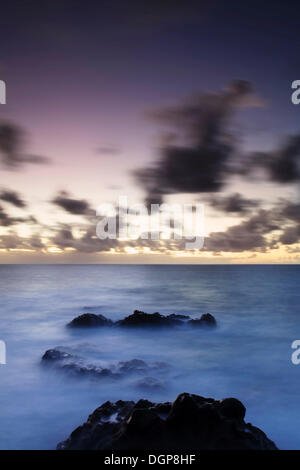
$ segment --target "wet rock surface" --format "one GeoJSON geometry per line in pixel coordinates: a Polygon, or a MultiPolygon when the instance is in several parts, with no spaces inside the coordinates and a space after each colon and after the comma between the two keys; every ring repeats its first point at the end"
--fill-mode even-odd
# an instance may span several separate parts
{"type": "Polygon", "coordinates": [[[178,326],[186,324],[199,327],[215,327],[217,324],[216,319],[209,313],[204,314],[199,318],[193,319],[186,315],[177,314],[163,315],[157,312],[151,314],[136,310],[135,309],[134,313],[121,320],[114,322],[102,315],[99,315],[88,313],[83,314],[73,319],[67,326],[75,328],[109,326],[140,327],[161,327],[178,326]]]}
{"type": "Polygon", "coordinates": [[[276,446],[260,429],[244,421],[246,409],[240,401],[234,398],[228,398],[220,401],[210,398],[206,398],[193,394],[183,393],[178,396],[174,402],[158,403],[153,403],[147,400],[129,401],[105,402],[90,415],[85,423],[74,430],[68,439],[58,444],[57,449],[64,450],[158,450],[224,450],[228,449],[241,450],[275,450],[276,446]]]}

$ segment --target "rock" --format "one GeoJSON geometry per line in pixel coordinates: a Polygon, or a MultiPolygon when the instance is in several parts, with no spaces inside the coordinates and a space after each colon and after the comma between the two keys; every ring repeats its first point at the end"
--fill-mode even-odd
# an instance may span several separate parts
{"type": "Polygon", "coordinates": [[[140,400],[136,403],[130,401],[106,402],[92,413],[86,422],[75,430],[68,439],[58,444],[57,449],[78,450],[106,450],[113,451],[124,450],[128,451],[149,450],[169,451],[194,450],[277,450],[276,445],[259,429],[244,421],[245,407],[240,401],[234,398],[228,398],[220,401],[188,393],[184,393],[179,395],[173,403],[153,403],[147,400],[140,400]]]}
{"type": "Polygon", "coordinates": [[[118,363],[119,368],[120,372],[124,373],[139,372],[143,373],[147,371],[149,367],[143,360],[133,359],[134,360],[126,361],[122,361],[118,363]]]}
{"type": "Polygon", "coordinates": [[[73,358],[74,356],[65,352],[55,349],[50,349],[45,352],[42,358],[43,362],[44,361],[54,362],[73,358]]]}
{"type": "Polygon", "coordinates": [[[160,314],[158,312],[151,314],[135,310],[133,314],[126,317],[118,322],[118,325],[125,326],[168,326],[178,324],[179,320],[167,317],[160,314]]]}
{"type": "Polygon", "coordinates": [[[51,365],[57,369],[73,376],[85,378],[102,378],[107,377],[115,379],[116,378],[121,378],[130,374],[134,374],[139,375],[155,371],[160,371],[168,367],[167,363],[157,362],[147,364],[145,361],[138,359],[134,359],[127,361],[122,361],[112,364],[107,367],[101,367],[91,364],[86,364],[82,358],[57,349],[51,349],[46,351],[42,358],[43,364],[51,365]]]}
{"type": "Polygon", "coordinates": [[[216,326],[216,321],[212,314],[207,313],[202,315],[201,318],[193,319],[186,315],[178,314],[162,315],[157,312],[151,314],[136,310],[135,309],[134,313],[121,320],[114,322],[101,315],[97,315],[90,313],[83,314],[73,319],[67,326],[72,327],[86,327],[109,326],[113,325],[131,327],[150,327],[175,326],[187,324],[187,323],[193,326],[216,326]]]}
{"type": "Polygon", "coordinates": [[[90,313],[85,313],[73,319],[67,326],[72,327],[86,327],[105,326],[110,326],[114,323],[113,322],[102,315],[98,315],[90,313]]]}
{"type": "Polygon", "coordinates": [[[164,383],[163,383],[159,380],[153,377],[148,376],[139,380],[135,383],[135,387],[139,389],[149,390],[153,390],[152,391],[161,389],[165,387],[164,383]]]}
{"type": "Polygon", "coordinates": [[[126,421],[126,431],[129,436],[131,435],[134,436],[146,435],[148,439],[154,433],[161,429],[162,425],[162,420],[155,411],[150,408],[134,408],[126,421]]]}
{"type": "Polygon", "coordinates": [[[42,361],[44,364],[51,365],[57,369],[66,373],[71,376],[79,377],[92,378],[103,378],[105,377],[118,378],[122,375],[117,371],[111,370],[108,368],[99,367],[94,365],[84,364],[82,358],[78,357],[57,349],[51,349],[46,351],[42,358],[42,361]]]}
{"type": "Polygon", "coordinates": [[[221,415],[230,419],[232,419],[243,420],[245,416],[246,412],[246,409],[244,405],[238,400],[234,398],[227,398],[225,399],[220,401],[219,407],[219,411],[221,415]]]}
{"type": "Polygon", "coordinates": [[[186,315],[178,314],[171,314],[167,316],[167,318],[172,319],[186,320],[190,319],[190,317],[186,315]]]}
{"type": "Polygon", "coordinates": [[[189,320],[188,323],[193,326],[200,326],[200,327],[204,326],[215,327],[217,324],[216,320],[213,315],[209,314],[211,313],[205,313],[207,314],[203,314],[200,318],[196,319],[189,320]]]}

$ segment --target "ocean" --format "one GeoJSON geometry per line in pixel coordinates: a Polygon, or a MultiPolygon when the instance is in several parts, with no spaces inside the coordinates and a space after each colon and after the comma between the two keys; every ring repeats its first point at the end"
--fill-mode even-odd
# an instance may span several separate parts
{"type": "Polygon", "coordinates": [[[300,339],[300,265],[55,265],[0,265],[1,318],[0,339],[6,343],[6,365],[0,365],[0,449],[54,449],[59,441],[66,439],[73,429],[85,421],[90,413],[105,400],[148,398],[153,401],[171,401],[181,392],[189,392],[218,399],[232,396],[241,400],[247,408],[246,421],[261,428],[280,449],[300,449],[300,410],[299,401],[300,379],[300,365],[294,365],[291,360],[293,340],[300,339]],[[41,359],[45,351],[57,347],[84,358],[87,363],[106,366],[133,359],[142,359],[148,363],[163,362],[167,365],[156,370],[150,375],[161,382],[162,387],[141,389],[136,386],[137,378],[131,375],[115,380],[109,378],[94,380],[79,377],[75,378],[42,364],[41,359]],[[174,313],[187,314],[194,318],[208,312],[215,316],[219,326],[215,329],[183,328],[141,329],[103,328],[76,330],[66,328],[66,324],[76,316],[85,312],[98,313],[114,320],[120,319],[132,313],[134,309],[165,314],[174,313]]]}

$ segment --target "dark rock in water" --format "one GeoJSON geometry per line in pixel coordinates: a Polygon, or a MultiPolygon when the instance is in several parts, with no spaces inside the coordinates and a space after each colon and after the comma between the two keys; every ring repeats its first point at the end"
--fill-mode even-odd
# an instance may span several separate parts
{"type": "Polygon", "coordinates": [[[133,374],[139,375],[156,371],[160,371],[168,367],[168,365],[162,362],[156,362],[147,364],[144,360],[134,359],[127,361],[122,361],[112,364],[108,367],[102,367],[91,364],[86,364],[82,358],[78,357],[57,349],[52,349],[46,351],[42,358],[43,364],[51,365],[57,369],[73,376],[85,378],[102,378],[106,377],[113,378],[119,378],[133,374]]]}
{"type": "Polygon", "coordinates": [[[152,391],[161,389],[165,387],[165,384],[159,380],[154,377],[147,376],[139,380],[135,383],[135,387],[139,389],[148,390],[152,390],[152,391]]]}
{"type": "Polygon", "coordinates": [[[178,324],[179,320],[167,317],[160,314],[158,312],[151,314],[135,310],[133,314],[126,317],[118,322],[117,321],[118,325],[125,326],[168,326],[178,324]]]}
{"type": "Polygon", "coordinates": [[[259,429],[244,421],[245,408],[239,400],[230,398],[219,401],[192,394],[184,393],[177,397],[173,403],[165,403],[155,404],[143,399],[135,403],[131,401],[106,402],[92,413],[84,424],[75,429],[67,440],[58,444],[57,449],[64,450],[108,450],[112,451],[123,450],[172,450],[176,451],[185,450],[277,450],[276,445],[259,429]]]}
{"type": "Polygon", "coordinates": [[[217,325],[216,318],[215,320],[214,316],[209,313],[205,313],[207,314],[203,314],[199,319],[195,319],[189,320],[189,322],[188,323],[193,326],[208,326],[213,327],[217,325]]]}
{"type": "Polygon", "coordinates": [[[46,351],[42,358],[43,361],[47,361],[52,362],[61,361],[66,359],[70,359],[74,357],[72,355],[62,351],[55,349],[51,349],[46,351]]]}
{"type": "Polygon", "coordinates": [[[86,327],[105,326],[110,326],[114,323],[113,322],[102,315],[98,315],[90,313],[85,313],[73,319],[67,326],[72,327],[86,327]]]}
{"type": "Polygon", "coordinates": [[[114,378],[119,378],[120,374],[111,371],[111,369],[92,366],[87,366],[74,363],[65,364],[61,365],[61,370],[66,372],[70,375],[77,377],[83,378],[83,377],[92,379],[94,378],[96,379],[108,377],[113,379],[114,378]]]}
{"type": "Polygon", "coordinates": [[[210,313],[204,314],[198,319],[191,319],[189,316],[180,314],[171,314],[166,316],[156,312],[151,314],[136,310],[135,309],[134,313],[121,320],[114,322],[101,315],[97,315],[90,313],[83,314],[73,319],[67,326],[72,327],[86,327],[109,326],[115,325],[119,326],[138,327],[151,326],[149,327],[173,326],[186,324],[190,324],[194,326],[216,326],[216,320],[210,313]]]}
{"type": "Polygon", "coordinates": [[[57,349],[52,349],[46,351],[42,358],[42,362],[48,364],[46,365],[51,365],[57,369],[76,377],[97,378],[109,377],[114,378],[118,378],[122,375],[116,370],[112,370],[94,365],[84,364],[82,358],[78,357],[57,349]]]}
{"type": "Polygon", "coordinates": [[[134,360],[126,361],[122,361],[118,363],[118,365],[120,372],[124,373],[139,372],[146,372],[149,368],[149,366],[142,360],[136,359],[132,359],[134,360]]]}

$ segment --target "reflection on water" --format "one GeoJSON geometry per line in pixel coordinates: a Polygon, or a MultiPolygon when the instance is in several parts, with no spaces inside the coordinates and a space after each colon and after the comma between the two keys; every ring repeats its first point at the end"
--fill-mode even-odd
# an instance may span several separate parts
{"type": "Polygon", "coordinates": [[[262,428],[280,448],[300,448],[298,425],[300,414],[298,403],[300,380],[300,367],[291,363],[291,341],[300,338],[299,296],[300,266],[67,266],[16,266],[0,266],[1,326],[0,339],[5,341],[7,348],[7,365],[0,365],[1,396],[0,447],[6,449],[54,448],[103,401],[108,400],[148,398],[157,401],[174,399],[178,393],[186,391],[216,398],[234,396],[242,400],[247,408],[246,420],[262,428]],[[83,358],[89,364],[107,366],[135,358],[148,362],[165,361],[170,367],[150,373],[152,377],[161,380],[165,386],[157,389],[150,388],[142,391],[135,386],[138,377],[131,374],[120,379],[82,380],[70,377],[59,371],[41,367],[41,357],[46,350],[58,346],[83,358]],[[185,313],[197,318],[201,313],[210,312],[215,316],[219,325],[216,330],[204,330],[187,328],[154,330],[110,328],[76,331],[65,328],[65,324],[78,314],[88,311],[102,314],[115,320],[131,313],[135,309],[165,313],[185,313]]]}

